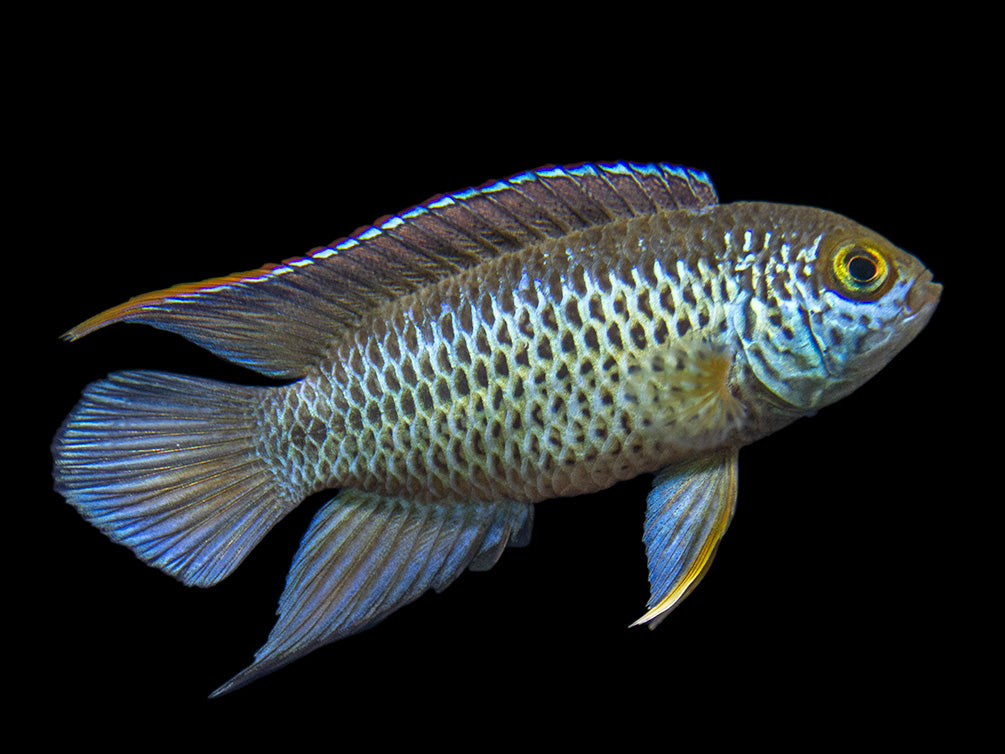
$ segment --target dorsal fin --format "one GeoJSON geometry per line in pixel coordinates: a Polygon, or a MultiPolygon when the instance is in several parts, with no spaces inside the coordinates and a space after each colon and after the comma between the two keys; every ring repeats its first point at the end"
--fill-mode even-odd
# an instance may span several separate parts
{"type": "Polygon", "coordinates": [[[717,203],[715,190],[704,172],[668,165],[645,165],[622,163],[543,168],[453,194],[436,196],[409,210],[380,220],[340,241],[276,265],[140,295],[73,328],[64,337],[73,340],[114,322],[139,322],[178,333],[222,357],[276,378],[302,377],[309,365],[319,363],[337,331],[357,325],[363,313],[423,286],[497,256],[564,234],[626,217],[649,214],[666,209],[700,209],[717,203]]]}

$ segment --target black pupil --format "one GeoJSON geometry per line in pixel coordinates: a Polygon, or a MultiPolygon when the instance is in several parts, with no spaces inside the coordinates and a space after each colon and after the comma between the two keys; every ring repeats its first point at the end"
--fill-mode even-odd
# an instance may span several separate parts
{"type": "Polygon", "coordinates": [[[853,279],[860,283],[866,283],[873,279],[877,273],[877,266],[875,262],[869,258],[864,256],[855,256],[848,261],[847,266],[848,272],[853,279]]]}

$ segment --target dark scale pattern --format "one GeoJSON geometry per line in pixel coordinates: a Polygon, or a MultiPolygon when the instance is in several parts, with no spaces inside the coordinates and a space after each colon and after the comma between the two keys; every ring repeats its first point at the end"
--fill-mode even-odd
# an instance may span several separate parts
{"type": "MultiPolygon", "coordinates": [[[[766,431],[751,398],[749,373],[730,310],[752,290],[761,290],[768,301],[777,300],[790,277],[775,264],[779,249],[768,234],[744,235],[751,222],[743,216],[697,222],[692,214],[684,224],[668,212],[593,228],[500,257],[373,311],[363,325],[335,344],[319,372],[293,385],[271,408],[275,430],[263,450],[302,488],[349,487],[419,500],[510,500],[527,502],[594,491],[695,454],[695,449],[748,442],[766,431]],[[751,259],[753,241],[762,244],[751,259]]],[[[740,324],[761,326],[770,307],[744,305],[750,311],[740,324]]]]}

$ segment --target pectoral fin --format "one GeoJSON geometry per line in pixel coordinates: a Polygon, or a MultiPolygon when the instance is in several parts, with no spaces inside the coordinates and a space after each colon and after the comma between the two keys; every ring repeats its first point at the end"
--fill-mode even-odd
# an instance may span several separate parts
{"type": "Polygon", "coordinates": [[[297,552],[279,605],[277,622],[264,645],[256,654],[254,663],[212,694],[219,697],[323,645],[368,628],[431,588],[441,591],[466,569],[485,570],[491,567],[506,546],[521,546],[529,540],[533,507],[522,503],[421,504],[353,490],[344,490],[317,513],[297,552]]]}
{"type": "Polygon", "coordinates": [[[647,623],[654,627],[696,586],[710,566],[717,547],[731,520],[734,510],[737,491],[737,449],[727,449],[710,456],[681,465],[666,468],[656,475],[653,488],[648,497],[644,538],[650,573],[651,597],[647,605],[649,611],[632,625],[647,623]]]}

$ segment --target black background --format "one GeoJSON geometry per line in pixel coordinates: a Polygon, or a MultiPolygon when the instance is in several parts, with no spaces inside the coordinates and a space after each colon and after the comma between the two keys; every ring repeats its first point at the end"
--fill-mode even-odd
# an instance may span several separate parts
{"type": "Polygon", "coordinates": [[[28,664],[23,702],[74,720],[81,740],[97,738],[122,719],[154,729],[168,721],[222,721],[229,731],[264,721],[295,731],[323,728],[336,745],[342,728],[376,741],[460,740],[460,722],[499,740],[623,732],[623,743],[674,738],[676,728],[776,739],[793,736],[796,722],[828,736],[892,739],[965,727],[967,716],[944,717],[979,662],[979,617],[965,588],[982,509],[973,488],[972,438],[960,420],[983,390],[979,359],[967,346],[982,251],[966,235],[982,198],[973,177],[988,155],[967,93],[926,68],[893,58],[866,70],[809,71],[785,57],[762,67],[735,60],[719,73],[678,60],[640,69],[546,58],[517,72],[495,55],[442,66],[434,50],[414,48],[415,58],[385,59],[381,73],[343,52],[313,55],[310,80],[271,65],[268,48],[231,60],[208,45],[196,62],[170,44],[154,55],[135,42],[64,59],[24,137],[31,170],[21,190],[33,242],[16,256],[40,282],[30,312],[15,311],[15,327],[28,341],[14,367],[17,465],[30,490],[13,501],[30,519],[7,534],[28,550],[13,573],[24,594],[12,602],[19,658],[28,664]],[[232,695],[208,702],[206,695],[246,665],[267,636],[290,559],[323,495],[309,500],[282,522],[227,581],[209,590],[187,589],[106,540],[51,491],[49,441],[87,383],[112,371],[144,367],[252,383],[256,377],[154,328],[116,325],[70,345],[57,339],[69,327],[136,294],[294,257],[426,198],[547,164],[621,160],[674,162],[707,170],[724,202],[747,199],[814,205],[845,213],[920,257],[947,287],[933,322],[887,369],[850,398],[741,452],[739,509],[710,572],[699,588],[656,631],[626,627],[643,612],[648,590],[641,534],[647,476],[593,496],[541,504],[530,547],[506,552],[492,572],[466,575],[441,595],[428,595],[368,632],[320,650],[232,695]]]}

